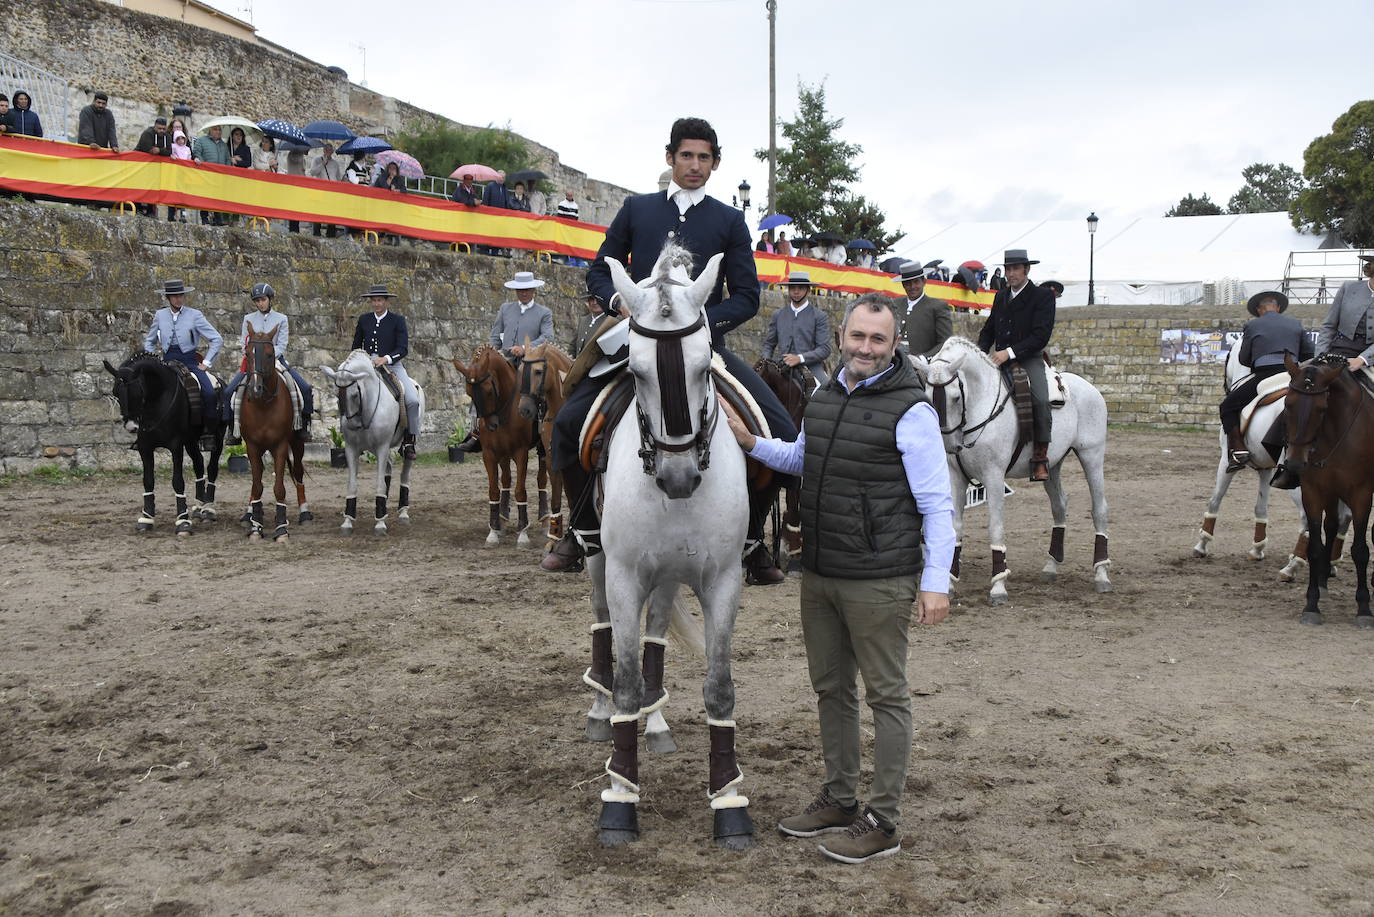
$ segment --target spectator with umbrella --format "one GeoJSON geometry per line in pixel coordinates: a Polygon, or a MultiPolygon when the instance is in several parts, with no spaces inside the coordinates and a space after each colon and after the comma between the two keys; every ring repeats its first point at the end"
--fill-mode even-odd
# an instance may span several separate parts
{"type": "Polygon", "coordinates": [[[844,237],[834,231],[823,231],[812,237],[812,242],[816,244],[821,248],[816,257],[832,264],[839,265],[845,264],[846,254],[844,243],[844,237]]]}
{"type": "Polygon", "coordinates": [[[847,247],[852,253],[850,257],[850,263],[857,267],[870,269],[874,266],[873,253],[876,249],[875,244],[866,239],[860,238],[848,241],[847,247]]]}
{"type": "MultiPolygon", "coordinates": [[[[321,156],[311,168],[310,176],[319,179],[333,181],[345,181],[344,168],[333,156],[334,149],[331,143],[324,143],[321,148],[321,156]]],[[[314,223],[313,234],[320,237],[323,225],[326,238],[335,238],[338,228],[331,224],[314,223]]],[[[336,122],[316,122],[316,124],[323,123],[338,123],[336,122]]]]}
{"type": "Polygon", "coordinates": [[[276,150],[276,143],[272,137],[264,135],[253,153],[253,167],[257,170],[276,173],[279,168],[279,162],[276,150]]]}
{"type": "Polygon", "coordinates": [[[538,182],[548,179],[548,175],[543,171],[536,169],[522,169],[510,173],[505,179],[506,183],[513,187],[523,182],[527,190],[528,204],[527,211],[537,215],[547,215],[547,200],[545,194],[538,189],[538,182]]]}
{"type": "MultiPolygon", "coordinates": [[[[396,193],[406,193],[405,179],[400,173],[399,165],[394,161],[388,161],[374,183],[374,187],[392,191],[396,193]]],[[[386,237],[387,244],[395,246],[399,245],[400,237],[393,233],[388,233],[386,237]]]]}
{"type": "Polygon", "coordinates": [[[775,248],[776,253],[782,256],[787,257],[793,254],[791,245],[787,238],[785,233],[780,232],[778,238],[775,248]]]}
{"type": "Polygon", "coordinates": [[[461,182],[455,188],[451,196],[453,202],[476,207],[480,202],[480,197],[473,183],[474,177],[471,172],[463,172],[458,173],[461,182]]]}

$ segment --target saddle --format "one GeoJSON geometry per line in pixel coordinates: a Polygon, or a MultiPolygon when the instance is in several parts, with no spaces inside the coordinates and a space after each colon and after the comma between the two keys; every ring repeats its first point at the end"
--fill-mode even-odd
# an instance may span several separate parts
{"type": "MultiPolygon", "coordinates": [[[[618,423],[634,402],[635,389],[633,375],[621,369],[615,379],[601,391],[589,412],[579,437],[579,453],[581,466],[589,473],[604,473],[608,460],[610,438],[618,423]]],[[[711,369],[717,392],[725,402],[725,407],[756,436],[768,438],[771,432],[760,408],[745,388],[726,370],[720,356],[713,355],[711,369]]],[[[752,488],[762,490],[771,482],[772,470],[749,458],[746,462],[747,477],[752,488]]]]}
{"type": "Polygon", "coordinates": [[[1289,378],[1286,373],[1277,373],[1261,381],[1257,390],[1257,396],[1248,403],[1242,410],[1239,430],[1242,438],[1246,436],[1255,413],[1261,408],[1281,400],[1285,397],[1288,389],[1289,378]]]}
{"type": "Polygon", "coordinates": [[[378,375],[385,388],[402,408],[399,413],[399,422],[402,434],[409,433],[408,416],[403,404],[404,398],[403,386],[386,364],[377,367],[378,375]]]}

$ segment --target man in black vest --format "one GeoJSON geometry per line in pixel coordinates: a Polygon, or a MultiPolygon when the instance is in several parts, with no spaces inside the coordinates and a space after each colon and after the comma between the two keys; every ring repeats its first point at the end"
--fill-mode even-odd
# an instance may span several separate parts
{"type": "Polygon", "coordinates": [[[826,777],[819,796],[801,813],[782,819],[778,830],[795,838],[837,833],[820,844],[822,854],[842,862],[857,863],[899,852],[898,816],[912,740],[910,697],[906,676],[909,625],[915,603],[917,622],[936,625],[947,616],[949,575],[955,539],[948,469],[937,417],[905,353],[897,347],[898,323],[887,297],[870,293],[849,306],[841,332],[842,370],[812,396],[796,443],[757,439],[731,418],[731,430],[750,456],[779,471],[802,475],[801,512],[803,534],[801,616],[811,682],[816,693],[826,777]],[[861,745],[856,671],[863,679],[875,729],[872,796],[861,813],[857,798],[861,745]]]}
{"type": "Polygon", "coordinates": [[[1006,250],[1004,264],[1008,286],[996,293],[990,314],[979,335],[978,344],[1006,374],[1010,372],[1008,361],[1015,360],[1025,371],[1029,382],[1033,411],[1033,447],[1029,481],[1042,483],[1048,479],[1047,463],[1052,421],[1043,353],[1053,331],[1056,309],[1055,296],[1048,287],[1039,287],[1028,279],[1029,267],[1040,262],[1028,259],[1026,250],[1006,250]]]}
{"type": "MultiPolygon", "coordinates": [[[[691,274],[695,278],[715,254],[725,253],[720,278],[705,305],[714,348],[731,374],[740,381],[761,408],[774,435],[789,442],[796,438],[795,426],[777,398],[750,366],[725,347],[724,335],[753,317],[759,309],[759,283],[754,263],[750,232],[741,212],[706,195],[704,186],[720,160],[720,147],[711,124],[699,118],[682,118],[674,122],[666,150],[673,177],[666,190],[627,198],[607,230],[603,244],[587,276],[587,285],[609,314],[618,315],[617,299],[605,259],[610,256],[625,264],[635,283],[649,276],[665,242],[672,241],[688,249],[695,259],[691,274]]],[[[553,469],[562,472],[571,507],[571,530],[541,562],[541,568],[555,573],[577,568],[583,554],[600,551],[598,523],[590,485],[593,477],[580,466],[577,440],[592,403],[614,373],[579,379],[575,365],[567,400],[554,419],[553,469]]],[[[768,490],[751,492],[746,564],[748,582],[753,585],[777,584],[785,579],[763,543],[763,524],[781,482],[776,479],[768,490]]],[[[628,344],[610,358],[613,363],[628,360],[628,344]]]]}

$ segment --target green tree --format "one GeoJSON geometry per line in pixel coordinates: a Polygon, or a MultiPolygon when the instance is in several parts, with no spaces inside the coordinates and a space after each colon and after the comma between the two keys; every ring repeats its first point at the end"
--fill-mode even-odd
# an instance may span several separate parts
{"type": "Polygon", "coordinates": [[[1230,199],[1227,206],[1227,213],[1236,214],[1281,211],[1288,211],[1304,187],[1302,176],[1293,168],[1284,164],[1253,163],[1242,170],[1244,185],[1230,199]]]}
{"type": "Polygon", "coordinates": [[[427,174],[447,177],[460,165],[478,163],[506,172],[532,167],[533,159],[525,140],[506,128],[487,127],[474,129],[454,126],[442,123],[432,123],[395,136],[392,140],[394,146],[419,160],[427,174]]]}
{"type": "MultiPolygon", "coordinates": [[[[862,236],[885,248],[902,235],[891,236],[884,231],[885,213],[874,204],[851,192],[848,185],[858,180],[860,169],[854,162],[862,151],[862,146],[841,140],[837,133],[844,123],[844,118],[831,119],[827,115],[824,83],[814,87],[798,82],[798,113],[794,120],[781,125],[786,145],[778,149],[777,212],[792,216],[798,231],[808,234],[828,230],[846,235],[846,239],[862,236]]],[[[759,161],[767,161],[767,149],[755,153],[759,161]]]]}
{"type": "Polygon", "coordinates": [[[1321,233],[1335,229],[1344,241],[1356,248],[1374,247],[1374,101],[1360,101],[1335,120],[1331,134],[1314,139],[1305,151],[1303,172],[1308,184],[1298,195],[1289,211],[1292,222],[1297,229],[1321,233]]]}
{"type": "Polygon", "coordinates": [[[1195,197],[1190,192],[1163,216],[1168,217],[1214,215],[1219,215],[1223,213],[1222,208],[1210,199],[1209,195],[1205,193],[1200,197],[1195,197]]]}

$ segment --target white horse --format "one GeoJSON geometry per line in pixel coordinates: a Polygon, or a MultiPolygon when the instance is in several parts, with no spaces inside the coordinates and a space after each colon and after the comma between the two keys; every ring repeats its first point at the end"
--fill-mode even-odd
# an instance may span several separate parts
{"type": "MultiPolygon", "coordinates": [[[[1257,493],[1253,520],[1254,526],[1252,545],[1247,555],[1254,561],[1264,561],[1267,542],[1268,511],[1271,487],[1270,483],[1277,461],[1262,441],[1270,429],[1281,417],[1285,406],[1280,397],[1271,403],[1255,408],[1245,431],[1245,446],[1251,455],[1247,466],[1257,473],[1257,493]]],[[[1222,501],[1238,472],[1228,472],[1229,456],[1225,431],[1219,433],[1219,459],[1214,488],[1208,503],[1192,554],[1199,559],[1209,556],[1222,501]]],[[[1292,583],[1307,562],[1307,528],[1299,490],[1294,489],[1290,495],[1302,519],[1302,525],[1293,551],[1279,573],[1279,580],[1292,583]]],[[[1251,372],[1239,362],[1239,346],[1229,350],[1224,371],[1224,389],[1228,394],[1251,372]]],[[[1349,527],[1351,515],[1343,503],[1340,508],[1340,535],[1334,543],[1332,553],[1333,563],[1340,555],[1344,536],[1349,527]]],[[[1275,379],[1281,379],[1285,390],[1288,376],[1281,374],[1275,379]]]]}
{"type": "Polygon", "coordinates": [[[610,439],[602,525],[603,552],[588,558],[597,623],[593,628],[594,647],[608,663],[607,620],[615,651],[615,675],[588,682],[611,697],[599,697],[591,712],[589,727],[608,718],[613,748],[598,826],[601,843],[612,847],[638,838],[637,807],[641,793],[637,750],[637,721],[648,713],[647,739],[650,749],[669,736],[662,717],[664,640],[670,617],[679,619],[686,613],[675,597],[681,584],[693,589],[703,609],[707,672],[703,691],[711,744],[708,789],[716,843],[732,850],[753,846],[753,829],[735,756],[734,689],[730,665],[731,639],[742,587],[740,560],[747,526],[748,502],[744,456],[723,421],[710,368],[712,353],[704,305],[715,284],[722,255],[713,257],[695,281],[690,279],[691,253],[671,244],[664,248],[650,276],[637,287],[619,262],[607,258],[614,284],[630,317],[629,366],[636,386],[635,405],[616,426],[610,439]],[[649,603],[645,638],[640,639],[640,612],[649,603]]]}
{"type": "MultiPolygon", "coordinates": [[[[1029,478],[1031,449],[1029,442],[1012,461],[1018,438],[1018,423],[1010,389],[1000,369],[973,342],[961,337],[950,337],[931,361],[913,360],[930,389],[940,422],[950,466],[952,493],[961,495],[973,479],[985,485],[993,568],[989,602],[995,606],[1008,601],[1006,553],[1003,519],[1006,478],[1029,478]]],[[[1067,399],[1063,408],[1055,408],[1048,463],[1049,477],[1045,484],[1053,515],[1051,543],[1041,578],[1052,583],[1063,560],[1068,500],[1061,483],[1061,465],[1070,450],[1077,456],[1089,486],[1096,537],[1093,560],[1096,591],[1110,592],[1108,545],[1108,514],[1103,475],[1107,428],[1106,403],[1098,390],[1079,375],[1062,373],[1067,399]]],[[[952,574],[958,579],[962,541],[964,501],[955,499],[956,546],[952,574]]]]}
{"type": "MultiPolygon", "coordinates": [[[[345,445],[349,477],[346,505],[341,531],[346,534],[352,534],[357,514],[358,467],[361,454],[371,451],[377,458],[375,519],[374,532],[382,536],[387,533],[387,504],[396,448],[401,444],[404,406],[386,388],[368,353],[355,349],[339,366],[337,370],[322,365],[322,370],[336,385],[339,401],[340,426],[345,445]]],[[[398,498],[398,521],[409,524],[410,481],[413,459],[405,458],[402,465],[398,498]]],[[[416,388],[419,404],[419,415],[423,416],[425,400],[422,388],[417,383],[416,388]]]]}

